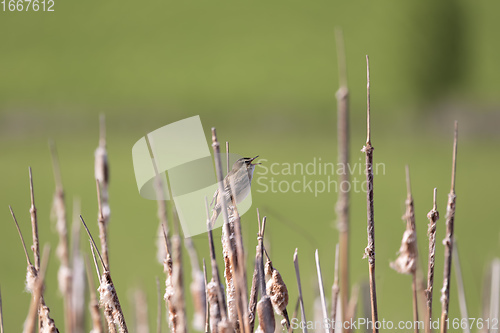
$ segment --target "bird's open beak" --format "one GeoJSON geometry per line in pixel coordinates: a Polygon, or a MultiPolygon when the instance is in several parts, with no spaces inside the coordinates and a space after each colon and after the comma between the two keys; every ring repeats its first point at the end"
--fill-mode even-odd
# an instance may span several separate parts
{"type": "MultiPolygon", "coordinates": [[[[260,156],[258,155],[256,156],[249,161],[252,162],[260,156]]],[[[253,165],[259,165],[263,163],[261,163],[250,163],[253,165]]]]}

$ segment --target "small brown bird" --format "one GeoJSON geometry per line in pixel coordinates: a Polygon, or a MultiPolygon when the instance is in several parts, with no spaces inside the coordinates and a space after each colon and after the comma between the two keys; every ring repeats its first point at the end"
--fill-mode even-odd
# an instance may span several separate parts
{"type": "MultiPolygon", "coordinates": [[[[250,187],[254,172],[255,166],[262,163],[251,163],[260,156],[256,156],[252,158],[240,158],[234,163],[231,170],[224,179],[224,192],[223,196],[227,203],[231,205],[234,195],[235,203],[238,204],[244,200],[250,192],[250,187]]],[[[213,205],[213,211],[210,223],[211,227],[213,227],[222,209],[221,198],[219,194],[219,190],[217,189],[214,194],[211,206],[213,205]]]]}

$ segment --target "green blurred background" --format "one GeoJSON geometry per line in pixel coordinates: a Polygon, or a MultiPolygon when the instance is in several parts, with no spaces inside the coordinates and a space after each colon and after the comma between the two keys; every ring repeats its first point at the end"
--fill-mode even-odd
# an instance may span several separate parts
{"type": "MultiPolygon", "coordinates": [[[[395,321],[411,319],[411,277],[399,275],[388,266],[396,257],[404,227],[402,219],[405,198],[404,165],[410,164],[417,217],[421,263],[427,264],[426,214],[432,207],[432,188],[438,187],[439,222],[434,307],[438,314],[442,272],[445,205],[450,184],[453,122],[457,118],[460,129],[457,178],[456,238],[459,245],[470,317],[480,317],[483,277],[491,259],[499,255],[500,230],[497,211],[500,122],[498,15],[500,4],[496,1],[445,0],[441,1],[290,1],[254,2],[94,1],[67,2],[55,0],[55,12],[0,12],[0,138],[1,174],[0,280],[6,331],[20,331],[31,298],[24,290],[25,260],[7,205],[14,207],[26,239],[30,240],[28,166],[33,167],[41,244],[50,243],[54,250],[58,240],[49,217],[54,187],[48,144],[52,138],[58,146],[69,217],[73,198],[81,197],[82,213],[89,222],[95,220],[97,207],[93,171],[93,154],[98,142],[98,114],[106,114],[111,172],[110,199],[112,214],[110,229],[110,258],[113,277],[128,319],[132,317],[129,295],[134,288],[143,287],[148,294],[151,324],[156,316],[155,276],[165,279],[162,268],[156,261],[156,203],[139,197],[131,159],[131,146],[148,132],[172,122],[199,114],[208,137],[210,127],[216,126],[221,141],[230,141],[232,151],[244,155],[260,155],[270,163],[307,163],[319,158],[326,162],[336,162],[336,95],[338,80],[334,27],[341,27],[344,32],[351,103],[351,162],[363,162],[360,150],[365,142],[366,77],[365,54],[369,54],[371,62],[373,142],[376,162],[385,163],[385,173],[375,177],[375,207],[379,317],[395,321]]],[[[339,235],[334,225],[336,193],[260,193],[253,189],[253,206],[268,216],[267,236],[273,261],[287,282],[293,307],[297,295],[292,256],[298,246],[309,319],[313,319],[313,299],[318,295],[313,250],[319,249],[327,295],[333,281],[334,249],[339,235]]],[[[351,284],[367,280],[367,262],[361,259],[366,243],[366,208],[364,192],[351,194],[351,284]]],[[[54,254],[49,267],[46,300],[59,327],[63,328],[62,301],[55,285],[58,263],[54,254]]],[[[245,243],[251,259],[256,241],[255,209],[243,216],[245,243]]],[[[208,258],[206,235],[193,237],[201,257],[208,258]]],[[[450,318],[459,317],[455,280],[453,276],[450,318]]],[[[294,176],[275,176],[278,181],[293,181],[294,176]]],[[[97,223],[91,222],[91,231],[97,234],[97,223]]]]}

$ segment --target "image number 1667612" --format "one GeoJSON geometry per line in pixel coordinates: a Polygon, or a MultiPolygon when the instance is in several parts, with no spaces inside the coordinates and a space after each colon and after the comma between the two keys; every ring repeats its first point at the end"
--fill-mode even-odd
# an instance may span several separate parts
{"type": "Polygon", "coordinates": [[[36,12],[40,11],[47,12],[53,12],[55,3],[54,0],[3,0],[0,2],[2,11],[9,11],[13,12],[16,11],[21,12],[26,11],[24,12],[32,11],[36,12]]]}

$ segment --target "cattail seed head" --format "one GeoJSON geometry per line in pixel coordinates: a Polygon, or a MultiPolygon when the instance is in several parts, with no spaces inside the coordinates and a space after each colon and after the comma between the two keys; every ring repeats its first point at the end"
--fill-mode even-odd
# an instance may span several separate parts
{"type": "Polygon", "coordinates": [[[265,270],[267,283],[266,284],[266,292],[269,296],[272,303],[273,307],[277,314],[283,315],[289,300],[288,290],[279,272],[272,265],[271,261],[267,260],[265,267],[265,270]]]}

